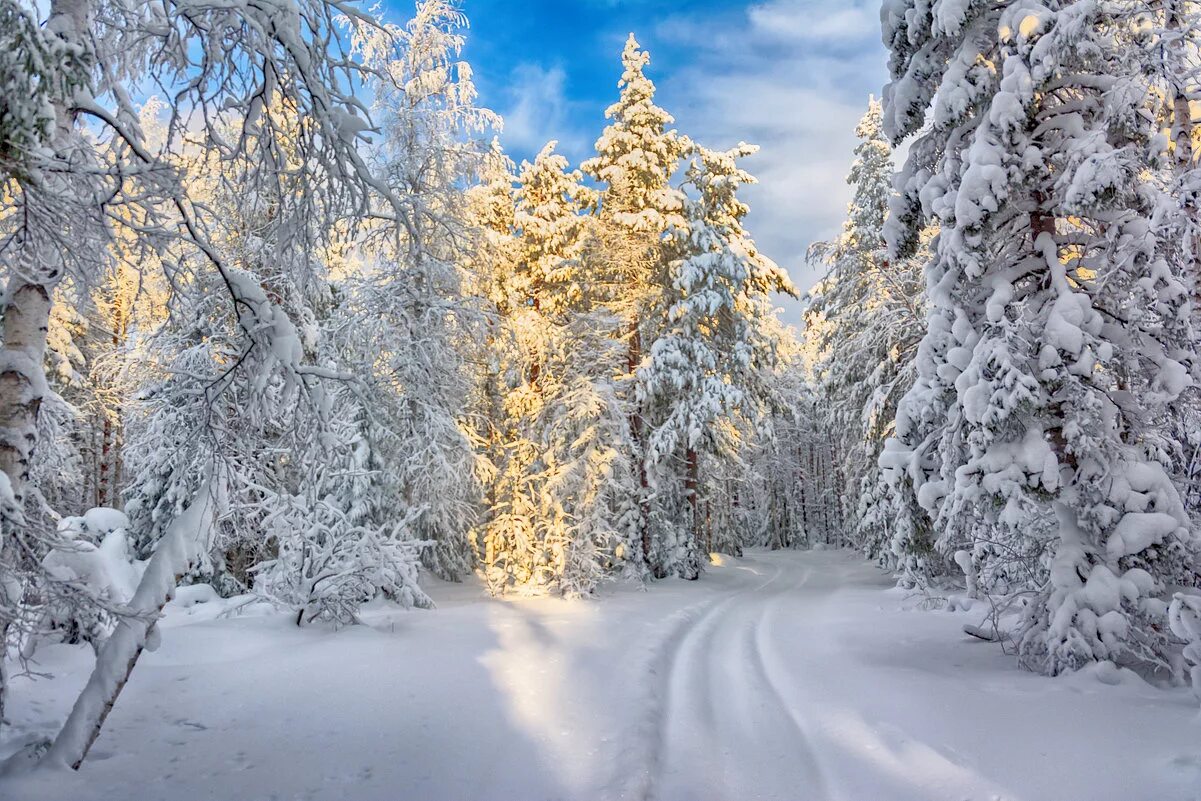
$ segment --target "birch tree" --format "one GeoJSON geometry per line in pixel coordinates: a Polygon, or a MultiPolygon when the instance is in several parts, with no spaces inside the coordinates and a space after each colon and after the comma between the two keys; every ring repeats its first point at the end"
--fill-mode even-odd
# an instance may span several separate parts
{"type": "Polygon", "coordinates": [[[459,58],[466,20],[454,4],[440,0],[419,3],[415,17],[404,27],[369,32],[356,44],[378,76],[373,82],[375,111],[383,130],[383,141],[373,157],[390,205],[373,211],[374,223],[361,249],[369,264],[352,280],[348,352],[357,352],[355,373],[367,380],[365,413],[376,462],[381,509],[400,499],[405,509],[420,510],[414,525],[420,539],[435,543],[422,554],[425,565],[443,578],[458,580],[472,568],[474,559],[470,538],[481,497],[475,469],[476,454],[463,418],[473,376],[465,359],[470,339],[480,336],[483,320],[463,295],[465,253],[476,241],[463,191],[481,172],[489,149],[480,136],[497,122],[495,115],[474,105],[475,93],[470,66],[459,58]],[[404,42],[400,57],[393,56],[391,41],[404,42]]]}
{"type": "MultiPolygon", "coordinates": [[[[101,0],[57,0],[37,11],[39,18],[5,0],[4,48],[5,120],[19,130],[4,136],[5,193],[12,199],[0,233],[0,266],[5,280],[0,386],[0,507],[0,641],[10,642],[14,623],[23,627],[22,598],[51,535],[23,527],[38,437],[37,417],[47,390],[43,363],[52,297],[68,274],[86,282],[102,268],[107,243],[120,232],[145,252],[164,252],[172,246],[181,257],[202,259],[220,279],[228,302],[239,308],[245,352],[270,353],[283,370],[301,376],[300,354],[274,333],[280,318],[266,308],[247,309],[242,285],[212,243],[211,233],[219,224],[207,207],[188,196],[177,164],[150,146],[130,97],[140,85],[170,86],[172,111],[164,139],[169,149],[195,148],[247,166],[240,176],[244,190],[303,209],[314,225],[295,228],[288,244],[303,247],[320,224],[361,210],[377,185],[358,152],[362,131],[369,126],[365,107],[353,94],[367,72],[347,50],[342,22],[354,29],[376,25],[372,19],[344,3],[308,0],[267,5],[234,5],[204,0],[151,5],[101,0]],[[266,111],[273,103],[288,107],[302,124],[290,128],[266,111]],[[294,196],[287,185],[298,177],[310,190],[294,196]],[[8,115],[6,105],[19,96],[20,114],[8,115]],[[289,151],[306,154],[300,165],[288,161],[289,151]],[[8,91],[22,80],[27,81],[25,93],[8,91]]],[[[101,666],[127,676],[137,655],[127,664],[101,666]]],[[[0,718],[7,684],[0,675],[0,718]]],[[[104,715],[88,720],[98,729],[104,715]]]]}

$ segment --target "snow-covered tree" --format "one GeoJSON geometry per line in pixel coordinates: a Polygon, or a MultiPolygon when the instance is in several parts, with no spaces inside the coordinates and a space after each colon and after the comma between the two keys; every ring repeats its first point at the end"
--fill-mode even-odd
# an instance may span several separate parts
{"type": "Polygon", "coordinates": [[[1188,664],[1188,675],[1194,695],[1201,701],[1201,595],[1194,594],[1176,593],[1169,608],[1169,621],[1172,632],[1185,643],[1182,655],[1188,664]]]}
{"type": "Polygon", "coordinates": [[[207,562],[193,578],[216,582],[222,592],[243,592],[249,587],[249,569],[275,547],[261,525],[268,511],[265,493],[289,484],[285,474],[286,453],[322,427],[319,384],[326,369],[313,363],[323,358],[318,318],[327,314],[330,303],[326,258],[339,232],[322,226],[320,203],[306,199],[319,175],[304,173],[296,139],[282,136],[290,128],[296,135],[303,124],[287,103],[263,109],[281,134],[275,154],[293,175],[263,187],[257,183],[258,166],[212,154],[187,159],[186,192],[213,214],[206,245],[225,267],[221,274],[208,268],[208,258],[186,250],[164,253],[170,262],[173,288],[168,319],[132,342],[126,379],[130,411],[128,461],[133,479],[125,492],[136,550],[147,557],[178,514],[188,507],[206,475],[221,481],[229,504],[211,541],[207,562]]]}
{"type": "Polygon", "coordinates": [[[498,140],[494,139],[480,171],[480,181],[466,191],[467,214],[476,234],[475,245],[466,254],[464,268],[469,288],[467,294],[479,304],[484,333],[474,341],[471,352],[475,363],[474,391],[467,412],[468,426],[481,457],[477,463],[484,501],[472,538],[478,564],[485,567],[496,562],[487,533],[499,509],[500,471],[506,461],[506,448],[513,432],[504,407],[514,367],[520,360],[513,328],[513,316],[521,311],[522,303],[514,283],[520,256],[520,244],[515,234],[515,165],[503,151],[498,140]]]}
{"type": "MultiPolygon", "coordinates": [[[[4,487],[0,542],[0,642],[27,622],[20,602],[39,577],[38,552],[52,544],[54,532],[25,529],[24,508],[31,497],[29,482],[37,456],[38,412],[47,393],[43,365],[52,297],[68,275],[86,286],[108,266],[114,237],[133,255],[171,252],[167,267],[198,260],[221,279],[222,297],[239,311],[244,353],[273,354],[275,368],[300,376],[299,352],[285,345],[274,314],[247,310],[237,275],[213,241],[223,222],[211,209],[188,195],[177,155],[184,153],[201,161],[213,157],[238,166],[243,191],[263,203],[283,202],[281,217],[309,220],[288,232],[287,246],[311,245],[311,233],[362,209],[376,183],[357,152],[366,122],[364,106],[354,95],[366,72],[347,50],[343,22],[356,29],[376,23],[344,3],[302,0],[267,5],[215,3],[133,4],[111,0],[57,0],[28,9],[5,2],[3,75],[7,110],[21,79],[26,81],[18,115],[5,115],[4,162],[6,204],[0,225],[0,265],[5,279],[0,406],[0,483],[4,487]],[[172,86],[174,105],[159,149],[143,129],[131,98],[147,85],[172,86]],[[268,108],[287,108],[290,114],[272,115],[268,108]]],[[[123,628],[123,660],[100,666],[107,676],[88,695],[71,747],[56,756],[78,765],[143,644],[148,624],[123,628]]],[[[168,580],[191,558],[192,546],[165,546],[134,606],[150,615],[166,600],[168,580]]],[[[239,372],[249,362],[235,359],[224,368],[239,372]]],[[[7,686],[0,674],[0,707],[7,686]]]]}
{"type": "MultiPolygon", "coordinates": [[[[627,340],[628,372],[632,376],[663,325],[650,311],[668,282],[667,265],[670,258],[664,249],[668,230],[683,226],[683,194],[670,183],[690,146],[686,138],[670,127],[675,119],[654,102],[655,86],[644,72],[651,58],[630,34],[623,50],[619,100],[605,111],[610,122],[596,143],[597,156],[582,163],[582,171],[604,185],[597,223],[591,236],[589,267],[592,284],[607,289],[606,303],[622,322],[621,334],[627,340]]],[[[641,472],[640,525],[644,556],[650,555],[652,540],[648,478],[643,465],[641,472]]],[[[630,409],[630,422],[641,464],[645,464],[646,436],[641,411],[627,390],[624,397],[630,409]]]]}
{"type": "Polygon", "coordinates": [[[890,544],[896,497],[876,465],[885,439],[891,434],[897,403],[913,383],[913,359],[924,328],[921,270],[925,254],[921,248],[912,256],[890,260],[884,243],[884,228],[893,191],[892,149],[882,130],[882,107],[874,98],[855,132],[861,141],[847,181],[854,189],[842,234],[834,241],[817,243],[810,249],[810,260],[828,269],[806,312],[807,328],[817,350],[814,382],[816,419],[812,422],[835,447],[837,492],[843,505],[840,517],[854,528],[846,533],[868,556],[892,563],[890,544]]]}
{"type": "Polygon", "coordinates": [[[580,184],[581,174],[567,171],[567,160],[554,152],[557,143],[551,141],[532,162],[524,162],[517,177],[513,225],[517,238],[517,257],[505,284],[512,297],[507,318],[511,339],[506,366],[508,389],[503,406],[501,428],[507,436],[499,461],[495,500],[498,512],[486,534],[487,574],[494,593],[513,585],[532,592],[554,587],[561,574],[561,564],[545,537],[543,513],[546,496],[544,472],[546,459],[542,416],[548,404],[546,373],[556,331],[551,317],[563,314],[571,305],[573,265],[577,273],[584,218],[581,213],[594,203],[591,192],[580,184]]]}
{"type": "MultiPolygon", "coordinates": [[[[1162,225],[1172,224],[1173,232],[1163,234],[1179,242],[1182,267],[1180,278],[1192,287],[1193,335],[1201,331],[1197,321],[1201,306],[1197,301],[1201,262],[1201,174],[1198,170],[1197,154],[1201,152],[1201,130],[1195,125],[1193,117],[1201,95],[1196,79],[1198,65],[1201,61],[1201,5],[1191,0],[1170,0],[1161,5],[1162,16],[1148,17],[1145,21],[1158,23],[1156,34],[1162,46],[1155,51],[1162,59],[1157,63],[1152,59],[1151,73],[1158,78],[1164,101],[1159,117],[1169,141],[1170,158],[1161,178],[1168,192],[1179,199],[1179,213],[1160,220],[1162,225]]],[[[1187,511],[1195,520],[1201,512],[1201,384],[1194,382],[1168,410],[1169,418],[1165,427],[1171,430],[1163,444],[1172,457],[1172,471],[1180,486],[1187,511]]]]}
{"type": "Polygon", "coordinates": [[[748,541],[775,549],[799,547],[808,544],[804,502],[807,483],[803,465],[808,430],[811,426],[806,400],[809,392],[809,379],[794,332],[790,329],[780,333],[779,338],[783,345],[773,380],[773,393],[780,401],[769,409],[769,415],[752,440],[748,458],[751,468],[749,485],[746,489],[757,523],[748,534],[748,541]]]}
{"type": "Polygon", "coordinates": [[[885,129],[896,140],[927,126],[913,143],[890,224],[895,255],[911,253],[924,221],[936,218],[941,227],[926,274],[930,325],[918,353],[916,384],[899,406],[896,437],[884,456],[890,469],[906,471],[921,506],[936,522],[935,550],[945,565],[964,565],[981,591],[1010,598],[1029,595],[1024,625],[1017,635],[1025,664],[1053,674],[1101,660],[1154,666],[1167,664],[1166,588],[1196,581],[1197,545],[1159,446],[1158,419],[1190,382],[1189,295],[1175,238],[1166,234],[1180,204],[1150,172],[1163,162],[1166,141],[1156,124],[1158,35],[1141,9],[1122,3],[1086,2],[926,3],[890,0],[882,11],[893,79],[886,91],[885,129]]]}
{"type": "Polygon", "coordinates": [[[295,611],[297,624],[319,620],[353,624],[363,604],[381,596],[404,606],[432,607],[432,602],[417,582],[421,553],[430,543],[417,540],[412,532],[422,509],[399,510],[384,518],[369,504],[375,467],[370,460],[370,448],[361,431],[362,412],[358,397],[342,385],[320,386],[317,400],[333,413],[323,418],[319,435],[305,437],[286,450],[288,479],[265,494],[262,527],[273,547],[271,556],[252,567],[255,591],[283,607],[295,611]]]}
{"type": "Polygon", "coordinates": [[[685,225],[672,231],[672,248],[677,255],[669,264],[671,284],[662,301],[666,309],[666,324],[639,373],[639,392],[650,423],[647,458],[657,484],[681,475],[674,465],[683,462],[684,521],[670,533],[664,547],[662,568],[688,579],[696,579],[700,573],[702,458],[718,458],[732,451],[737,429],[731,424],[736,415],[756,416],[770,389],[769,377],[776,363],[777,345],[761,321],[772,313],[767,301],[774,292],[795,293],[786,274],[758,250],[742,224],[749,207],[736,195],[741,187],[756,180],[737,165],[737,160],[756,152],[758,148],[743,144],[725,153],[696,147],[686,177],[697,196],[684,202],[685,225]]]}
{"type": "MultiPolygon", "coordinates": [[[[344,22],[353,30],[376,25],[373,19],[340,2],[300,0],[267,6],[196,3],[157,6],[104,0],[61,0],[40,7],[41,42],[14,37],[13,63],[36,64],[33,97],[49,124],[24,130],[7,187],[0,262],[6,281],[2,356],[7,371],[0,393],[0,469],[5,475],[4,530],[0,536],[0,641],[28,625],[22,603],[46,577],[37,566],[37,553],[53,545],[54,533],[25,526],[24,512],[37,454],[37,416],[47,389],[42,366],[52,297],[67,275],[86,287],[107,266],[114,238],[137,257],[160,256],[172,280],[190,281],[199,264],[219,278],[219,292],[238,319],[240,356],[221,366],[230,377],[266,365],[255,379],[277,377],[306,389],[311,375],[285,313],[225,258],[225,220],[190,194],[181,153],[200,163],[212,158],[232,166],[244,195],[282,219],[306,223],[282,229],[274,245],[286,252],[304,251],[316,234],[363,211],[369,194],[380,189],[358,153],[367,110],[354,95],[367,72],[347,49],[344,22]],[[172,86],[174,104],[160,148],[144,130],[130,99],[148,85],[172,86]]],[[[106,648],[52,759],[78,766],[144,645],[148,630],[177,578],[196,559],[213,517],[207,491],[157,549],[132,603],[139,622],[122,621],[106,648]]],[[[0,706],[7,685],[0,675],[0,706]]]]}
{"type": "Polygon", "coordinates": [[[398,501],[404,509],[421,510],[412,527],[419,538],[435,543],[422,554],[426,566],[442,577],[457,580],[472,568],[474,557],[470,539],[480,500],[475,451],[463,418],[471,388],[471,369],[465,360],[468,340],[480,335],[480,314],[463,298],[463,255],[476,241],[463,189],[479,175],[489,148],[478,136],[497,120],[491,112],[474,106],[475,92],[469,65],[459,59],[466,19],[452,2],[429,0],[418,5],[416,14],[406,27],[371,31],[357,41],[365,59],[380,76],[371,82],[384,141],[375,158],[381,182],[388,187],[389,203],[374,215],[378,218],[362,248],[367,265],[348,282],[344,353],[365,381],[364,436],[370,445],[377,484],[372,500],[381,516],[391,515],[398,501]],[[391,42],[403,42],[402,56],[393,58],[391,42]]]}
{"type": "Polygon", "coordinates": [[[35,7],[17,0],[3,0],[0,4],[0,87],[5,98],[3,119],[0,128],[0,178],[19,182],[33,180],[41,167],[42,149],[56,134],[59,110],[66,107],[76,89],[87,83],[91,57],[83,43],[42,24],[35,7]]]}
{"type": "Polygon", "coordinates": [[[626,364],[624,343],[615,334],[621,323],[599,302],[605,295],[592,283],[585,257],[591,219],[584,215],[596,205],[595,193],[582,186],[580,172],[571,170],[552,142],[520,170],[514,219],[520,255],[508,284],[515,297],[509,317],[514,339],[503,429],[508,433],[495,496],[499,510],[488,531],[489,579],[495,592],[510,586],[525,592],[551,591],[574,595],[589,593],[616,565],[637,559],[633,522],[637,512],[632,450],[626,410],[616,391],[626,364]]]}

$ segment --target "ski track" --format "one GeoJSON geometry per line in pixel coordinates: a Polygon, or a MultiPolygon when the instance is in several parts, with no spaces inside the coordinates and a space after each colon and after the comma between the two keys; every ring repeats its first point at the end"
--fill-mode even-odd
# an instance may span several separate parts
{"type": "Polygon", "coordinates": [[[666,727],[671,710],[671,698],[680,660],[679,656],[687,641],[717,613],[745,593],[758,591],[774,582],[783,572],[783,566],[774,565],[775,572],[771,578],[756,587],[738,589],[725,596],[699,603],[677,612],[673,617],[680,618],[655,648],[642,671],[647,691],[640,700],[642,711],[640,723],[627,739],[622,759],[616,761],[621,765],[642,763],[642,768],[629,775],[619,774],[612,784],[611,798],[653,801],[656,797],[656,783],[662,768],[663,753],[667,745],[666,727]]]}

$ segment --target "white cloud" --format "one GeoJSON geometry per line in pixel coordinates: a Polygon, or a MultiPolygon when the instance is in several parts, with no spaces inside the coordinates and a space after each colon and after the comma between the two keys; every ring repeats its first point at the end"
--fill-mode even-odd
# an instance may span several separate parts
{"type": "Polygon", "coordinates": [[[821,42],[828,43],[859,41],[871,38],[879,39],[878,3],[857,2],[843,3],[831,3],[820,0],[773,0],[764,4],[753,6],[748,10],[748,18],[755,35],[798,42],[821,42]]]}
{"type": "Polygon", "coordinates": [[[514,68],[506,89],[507,105],[500,110],[504,123],[501,139],[507,152],[518,154],[538,152],[547,141],[554,138],[560,141],[560,150],[575,151],[584,145],[584,134],[571,130],[569,101],[565,89],[566,72],[559,66],[547,68],[537,64],[525,63],[514,68]]]}
{"type": "MultiPolygon", "coordinates": [[[[866,108],[868,94],[880,92],[885,57],[871,3],[841,0],[773,0],[753,7],[735,24],[715,25],[713,20],[676,17],[659,26],[658,37],[693,49],[696,55],[691,67],[663,80],[663,102],[676,116],[680,129],[711,147],[729,147],[743,139],[761,146],[761,152],[745,165],[761,182],[745,193],[752,210],[748,225],[762,249],[788,270],[802,292],[810,287],[820,275],[805,263],[804,255],[811,242],[837,234],[851,194],[845,180],[855,148],[854,126],[866,108]]],[[[799,307],[789,302],[784,318],[797,323],[799,307]]]]}

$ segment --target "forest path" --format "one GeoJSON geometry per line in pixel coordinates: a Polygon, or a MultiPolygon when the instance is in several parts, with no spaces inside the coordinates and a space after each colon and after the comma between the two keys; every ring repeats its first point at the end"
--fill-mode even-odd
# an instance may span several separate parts
{"type": "MultiPolygon", "coordinates": [[[[725,560],[725,588],[699,609],[685,609],[682,622],[669,630],[641,678],[649,694],[645,710],[655,724],[642,727],[641,768],[610,797],[651,801],[716,801],[741,798],[819,801],[864,799],[1010,798],[1003,783],[973,771],[951,743],[914,736],[910,721],[880,725],[877,715],[899,699],[889,698],[892,678],[868,647],[881,632],[870,633],[865,643],[863,623],[874,623],[869,609],[859,608],[866,588],[880,588],[897,598],[887,578],[843,552],[756,552],[740,560],[725,560]],[[848,612],[859,624],[847,625],[848,612]]],[[[920,726],[921,711],[901,700],[905,712],[920,726]]],[[[619,771],[628,769],[631,760],[617,759],[619,771]]],[[[928,692],[913,700],[929,701],[928,692]]]]}
{"type": "Polygon", "coordinates": [[[767,798],[803,798],[821,801],[829,797],[826,781],[800,715],[788,702],[767,663],[774,615],[803,603],[811,615],[820,608],[822,598],[804,591],[816,573],[811,565],[790,565],[779,558],[767,567],[771,575],[759,583],[758,578],[766,574],[750,566],[739,567],[757,577],[753,585],[733,590],[683,627],[679,636],[668,640],[659,669],[647,681],[652,687],[661,672],[663,706],[654,709],[658,717],[657,740],[644,745],[648,758],[637,798],[702,797],[736,798],[745,789],[754,788],[757,796],[767,798]]]}
{"type": "MultiPolygon", "coordinates": [[[[366,627],[297,629],[283,614],[218,618],[216,608],[169,609],[160,650],[144,655],[82,772],[0,783],[0,799],[29,801],[841,801],[1194,801],[1201,797],[1201,734],[1194,701],[1186,690],[1157,690],[1130,676],[1110,687],[1088,672],[1052,681],[1024,673],[998,647],[962,635],[961,627],[984,613],[925,612],[853,553],[752,551],[742,559],[720,558],[697,583],[666,579],[646,591],[630,586],[607,587],[598,601],[488,599],[476,583],[433,585],[436,612],[402,612],[382,606],[368,610],[366,627]]],[[[54,677],[15,683],[14,720],[0,758],[24,738],[53,732],[91,667],[87,648],[54,645],[40,650],[35,668],[54,677]]]]}

